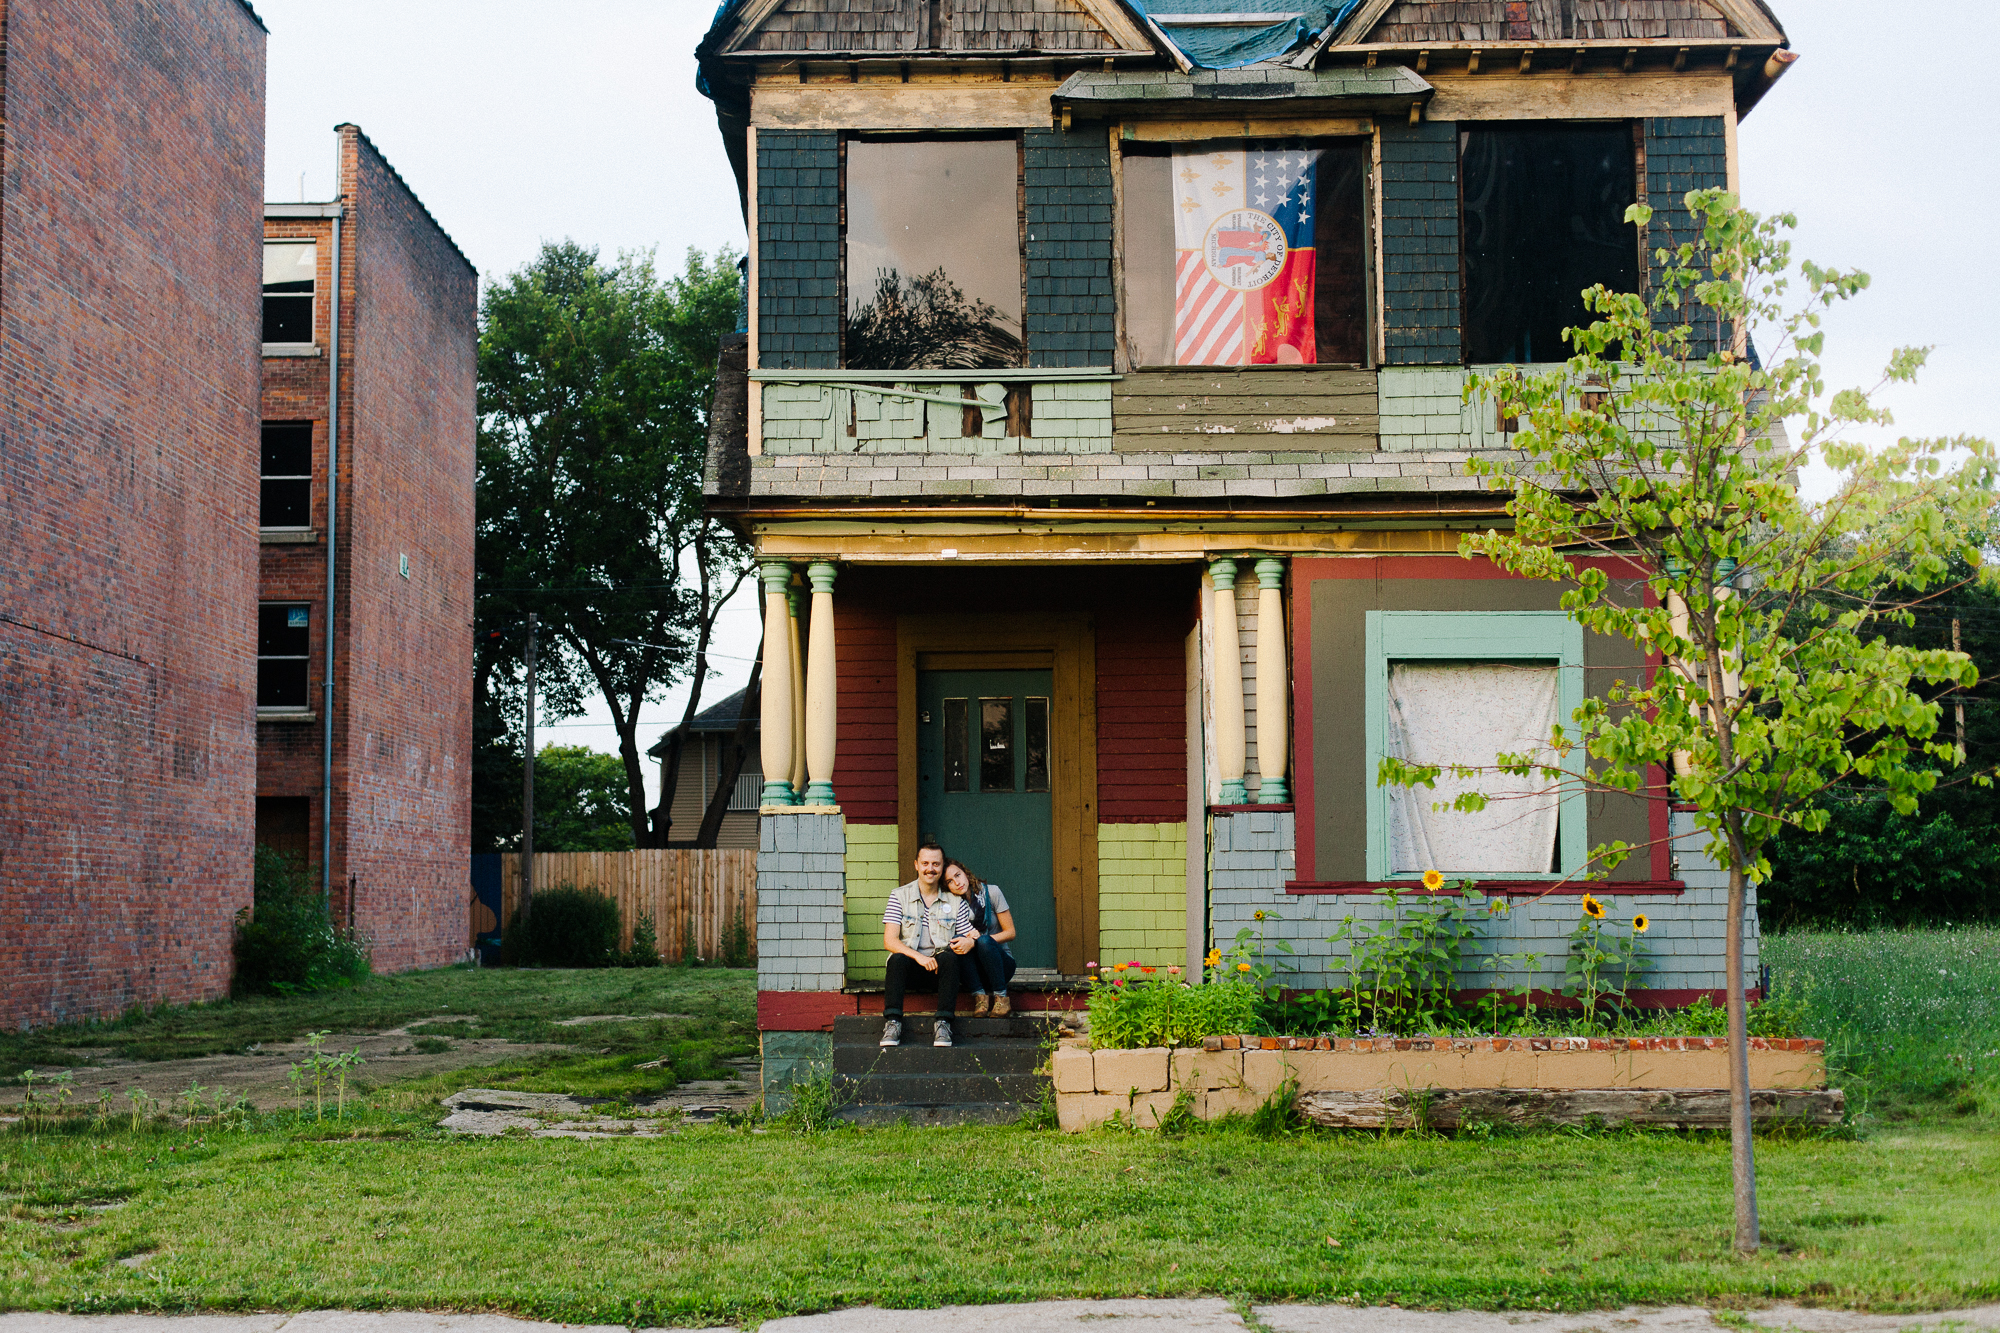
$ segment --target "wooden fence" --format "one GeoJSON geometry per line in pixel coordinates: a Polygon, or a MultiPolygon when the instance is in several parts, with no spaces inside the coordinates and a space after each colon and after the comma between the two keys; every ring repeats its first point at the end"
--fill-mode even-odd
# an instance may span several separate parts
{"type": "MultiPolygon", "coordinates": [[[[641,913],[651,913],[662,954],[671,962],[684,956],[690,946],[702,960],[716,960],[725,954],[727,933],[740,922],[750,961],[756,958],[756,851],[751,849],[644,849],[601,853],[538,853],[535,857],[535,885],[538,892],[564,885],[600,890],[619,904],[622,922],[621,947],[629,947],[634,926],[641,913]]],[[[502,857],[502,922],[511,920],[520,896],[520,855],[502,857]]]]}

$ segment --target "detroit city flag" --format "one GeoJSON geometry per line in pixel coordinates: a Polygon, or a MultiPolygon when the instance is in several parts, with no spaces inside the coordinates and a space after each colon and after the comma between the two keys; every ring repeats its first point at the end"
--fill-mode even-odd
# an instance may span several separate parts
{"type": "Polygon", "coordinates": [[[1212,144],[1209,151],[1173,154],[1176,252],[1176,363],[1181,364],[1294,364],[1315,362],[1313,210],[1318,150],[1297,146],[1249,148],[1212,144]]]}

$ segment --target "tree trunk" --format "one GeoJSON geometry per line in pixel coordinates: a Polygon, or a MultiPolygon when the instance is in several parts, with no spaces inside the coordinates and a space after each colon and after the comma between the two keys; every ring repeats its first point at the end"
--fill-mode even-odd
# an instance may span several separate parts
{"type": "Polygon", "coordinates": [[[1746,913],[1747,885],[1741,841],[1735,826],[1741,816],[1727,819],[1730,853],[1725,962],[1726,1004],[1729,1069],[1731,1160],[1734,1191],[1734,1245],[1739,1252],[1756,1252],[1760,1244],[1751,1122],[1744,956],[1744,920],[1746,913]]]}

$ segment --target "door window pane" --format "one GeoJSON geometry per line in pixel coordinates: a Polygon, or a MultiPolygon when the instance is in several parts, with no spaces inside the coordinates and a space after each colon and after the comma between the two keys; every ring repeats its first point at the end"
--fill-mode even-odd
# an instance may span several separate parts
{"type": "Polygon", "coordinates": [[[1015,791],[1014,744],[1012,697],[981,698],[981,735],[980,742],[981,764],[980,787],[982,792],[1015,791]]]}
{"type": "Polygon", "coordinates": [[[969,765],[968,700],[964,698],[947,698],[942,701],[943,721],[943,789],[947,792],[969,792],[969,765]]]}
{"type": "Polygon", "coordinates": [[[1125,311],[1129,360],[1135,365],[1359,363],[1365,357],[1366,285],[1364,276],[1363,151],[1360,140],[1279,142],[1221,141],[1126,149],[1124,164],[1125,311]]]}
{"type": "Polygon", "coordinates": [[[260,498],[260,526],[264,528],[308,528],[311,522],[310,495],[312,460],[312,427],[310,423],[264,423],[262,430],[260,498]]]}
{"type": "Polygon", "coordinates": [[[846,365],[856,368],[982,368],[1021,364],[1022,266],[1017,187],[1019,174],[1017,142],[1007,140],[850,140],[846,146],[846,365]]]}
{"type": "Polygon", "coordinates": [[[262,708],[283,708],[302,709],[309,706],[307,667],[310,641],[310,612],[305,605],[263,604],[258,607],[257,647],[258,663],[257,707],[262,708]]]}
{"type": "Polygon", "coordinates": [[[1574,349],[1561,339],[1561,329],[1591,322],[1580,293],[1600,283],[1618,293],[1638,289],[1638,247],[1635,232],[1622,218],[1636,198],[1636,170],[1632,132],[1627,124],[1576,126],[1482,126],[1461,132],[1467,357],[1471,363],[1548,362],[1566,359],[1574,349]]]}
{"type": "Polygon", "coordinates": [[[1049,700],[1044,697],[1027,697],[1024,706],[1024,790],[1034,792],[1049,791],[1049,700]]]}
{"type": "Polygon", "coordinates": [[[313,342],[313,304],[316,276],[316,244],[312,242],[265,243],[263,254],[263,342],[304,344],[313,342]]]}

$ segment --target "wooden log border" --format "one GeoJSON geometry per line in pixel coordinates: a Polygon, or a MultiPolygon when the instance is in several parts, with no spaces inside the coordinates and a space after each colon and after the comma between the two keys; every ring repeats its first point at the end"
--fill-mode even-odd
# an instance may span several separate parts
{"type": "MultiPolygon", "coordinates": [[[[1328,1128],[1454,1130],[1475,1122],[1520,1126],[1605,1124],[1684,1129],[1723,1129],[1728,1127],[1729,1095],[1727,1089],[1433,1089],[1412,1091],[1375,1089],[1302,1093],[1295,1106],[1309,1123],[1328,1128]]],[[[1845,1119],[1844,1091],[1838,1089],[1752,1091],[1751,1114],[1755,1122],[1837,1126],[1845,1119]]]]}

